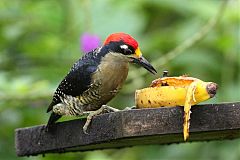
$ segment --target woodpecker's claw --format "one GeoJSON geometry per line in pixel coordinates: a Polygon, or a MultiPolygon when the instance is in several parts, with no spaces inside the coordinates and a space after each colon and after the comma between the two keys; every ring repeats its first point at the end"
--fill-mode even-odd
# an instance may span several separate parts
{"type": "Polygon", "coordinates": [[[99,115],[103,113],[116,112],[120,110],[117,109],[106,105],[102,105],[102,107],[95,111],[89,111],[89,116],[88,114],[87,119],[83,127],[83,130],[84,134],[88,134],[87,132],[88,126],[89,126],[91,122],[93,117],[97,115],[99,115]]]}
{"type": "Polygon", "coordinates": [[[87,117],[87,121],[85,123],[83,127],[83,133],[88,135],[87,130],[88,127],[91,121],[92,117],[91,115],[90,117],[90,113],[87,117]]]}

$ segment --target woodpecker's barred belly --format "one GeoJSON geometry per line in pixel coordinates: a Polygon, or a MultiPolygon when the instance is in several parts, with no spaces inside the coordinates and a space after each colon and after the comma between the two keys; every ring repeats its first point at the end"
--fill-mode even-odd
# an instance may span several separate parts
{"type": "Polygon", "coordinates": [[[64,95],[61,99],[62,103],[56,104],[58,105],[53,106],[53,112],[59,115],[82,115],[83,113],[83,105],[81,105],[81,102],[76,98],[68,95],[64,95]]]}
{"type": "Polygon", "coordinates": [[[67,95],[63,93],[61,93],[60,100],[61,98],[61,103],[57,104],[58,105],[53,106],[53,112],[59,115],[66,115],[79,116],[83,115],[83,112],[90,110],[95,110],[99,108],[100,105],[101,107],[101,103],[100,101],[101,97],[99,93],[99,87],[100,83],[95,83],[97,84],[92,84],[89,89],[85,91],[82,95],[74,97],[70,95],[67,95]]]}

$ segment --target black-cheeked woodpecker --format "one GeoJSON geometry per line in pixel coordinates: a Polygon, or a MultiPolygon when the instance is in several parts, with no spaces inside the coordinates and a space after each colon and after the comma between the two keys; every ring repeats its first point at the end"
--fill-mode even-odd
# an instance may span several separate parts
{"type": "Polygon", "coordinates": [[[70,71],[61,82],[55,92],[51,103],[48,108],[47,112],[53,111],[52,112],[47,125],[47,130],[63,115],[81,116],[87,114],[88,114],[87,121],[83,128],[85,134],[86,130],[91,120],[92,116],[99,114],[103,109],[107,109],[115,111],[115,109],[106,105],[119,91],[127,77],[128,74],[129,62],[139,64],[150,72],[154,74],[157,72],[150,63],[143,57],[136,40],[129,35],[124,33],[113,33],[105,41],[102,47],[97,48],[86,54],[74,64],[70,71]]]}

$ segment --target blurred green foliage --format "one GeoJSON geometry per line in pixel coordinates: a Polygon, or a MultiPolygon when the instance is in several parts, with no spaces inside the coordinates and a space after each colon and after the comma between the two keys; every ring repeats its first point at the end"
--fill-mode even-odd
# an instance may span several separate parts
{"type": "MultiPolygon", "coordinates": [[[[33,0],[0,0],[0,7],[0,159],[10,160],[17,159],[14,148],[14,129],[22,127],[37,125],[46,123],[49,115],[45,112],[51,100],[52,94],[73,63],[81,56],[79,40],[81,35],[86,32],[97,34],[104,40],[111,32],[127,32],[136,38],[139,42],[144,55],[151,62],[158,63],[159,58],[164,59],[167,53],[200,30],[205,23],[218,12],[221,1],[213,0],[137,0],[130,1],[124,0],[120,1],[108,0],[43,0],[39,1],[33,0]]],[[[178,75],[187,74],[208,81],[213,81],[219,84],[219,90],[215,98],[205,103],[216,103],[240,100],[240,15],[239,10],[240,0],[230,0],[219,22],[203,40],[184,51],[173,59],[167,61],[157,69],[160,77],[162,70],[168,69],[171,75],[178,75]]],[[[71,159],[98,160],[129,159],[133,160],[172,159],[193,159],[200,160],[204,159],[235,160],[240,159],[240,139],[231,141],[204,142],[159,146],[140,146],[115,150],[95,151],[81,153],[51,154],[44,157],[39,156],[29,158],[38,160],[43,159],[71,159]]],[[[129,77],[120,94],[111,101],[110,105],[120,108],[134,105],[134,90],[140,88],[148,86],[151,81],[158,77],[147,74],[141,74],[144,69],[131,66],[129,77]]]]}

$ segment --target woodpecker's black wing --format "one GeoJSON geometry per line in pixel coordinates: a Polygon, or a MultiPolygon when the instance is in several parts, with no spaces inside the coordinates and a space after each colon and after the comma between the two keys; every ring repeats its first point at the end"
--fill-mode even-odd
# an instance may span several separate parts
{"type": "Polygon", "coordinates": [[[88,89],[88,87],[91,83],[91,75],[97,68],[97,66],[88,64],[89,63],[86,63],[78,65],[78,68],[74,70],[71,70],[63,80],[62,80],[54,94],[53,99],[47,111],[48,112],[52,110],[53,106],[59,103],[61,103],[60,97],[63,97],[64,93],[66,95],[70,95],[74,97],[81,95],[82,93],[88,89]]]}
{"type": "MultiPolygon", "coordinates": [[[[98,48],[86,54],[74,64],[70,71],[64,79],[62,80],[54,94],[53,99],[51,103],[48,108],[47,112],[51,111],[56,104],[61,103],[60,97],[64,95],[64,94],[73,96],[74,97],[79,96],[85,91],[89,88],[89,86],[91,83],[91,75],[96,71],[98,66],[100,63],[102,57],[106,55],[109,51],[109,47],[104,47],[102,48],[98,48]]],[[[47,125],[47,130],[49,129],[51,125],[55,123],[62,116],[52,112],[47,125]]]]}
{"type": "MultiPolygon", "coordinates": [[[[79,61],[75,63],[75,64],[67,75],[62,81],[59,85],[57,89],[54,94],[53,99],[51,103],[48,108],[47,112],[51,111],[56,104],[61,103],[60,97],[63,97],[64,94],[73,96],[74,97],[81,95],[84,91],[88,89],[88,87],[91,83],[91,74],[97,69],[97,65],[90,63],[88,62],[90,61],[85,61],[79,60],[79,61]]],[[[61,115],[55,114],[57,113],[52,112],[47,125],[47,130],[49,130],[54,123],[60,118],[61,118],[61,115]]]]}
{"type": "Polygon", "coordinates": [[[47,111],[48,112],[52,110],[53,106],[59,103],[61,103],[60,96],[63,96],[63,94],[70,95],[74,97],[79,96],[85,91],[89,88],[89,86],[91,83],[91,75],[97,70],[97,66],[98,66],[100,62],[101,56],[97,54],[96,50],[93,50],[95,51],[86,54],[74,64],[70,71],[64,79],[62,80],[54,94],[53,99],[47,111]]]}
{"type": "MultiPolygon", "coordinates": [[[[67,75],[61,82],[55,92],[51,103],[48,108],[47,112],[51,111],[56,104],[61,103],[60,96],[61,98],[64,94],[73,96],[74,97],[79,96],[85,91],[86,91],[91,83],[91,76],[97,69],[98,64],[100,63],[101,55],[98,55],[97,49],[93,51],[86,54],[80,59],[75,63],[67,75]]],[[[49,130],[54,123],[60,118],[61,118],[61,115],[55,114],[57,113],[52,112],[47,125],[47,130],[49,130]]]]}

